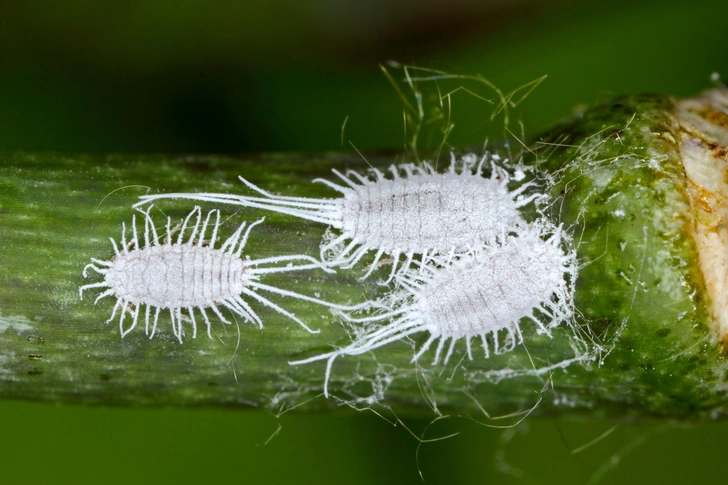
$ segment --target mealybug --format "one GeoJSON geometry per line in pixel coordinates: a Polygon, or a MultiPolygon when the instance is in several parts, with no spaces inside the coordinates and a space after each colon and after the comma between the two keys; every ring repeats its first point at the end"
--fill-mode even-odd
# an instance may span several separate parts
{"type": "Polygon", "coordinates": [[[109,288],[96,298],[95,303],[107,296],[115,296],[117,300],[109,321],[114,319],[117,311],[121,310],[119,323],[122,338],[136,327],[141,307],[146,306],[145,317],[146,331],[149,336],[150,312],[155,309],[150,338],[154,336],[161,310],[169,309],[174,335],[182,342],[182,320],[188,320],[192,323],[194,339],[197,331],[194,310],[198,310],[204,319],[209,337],[211,324],[205,311],[208,307],[224,322],[229,324],[220,311],[218,305],[262,327],[262,321],[240,294],[247,296],[294,320],[309,332],[316,333],[294,315],[258,294],[257,289],[307,301],[338,309],[350,310],[361,308],[366,305],[350,307],[332,304],[318,299],[266,285],[258,281],[261,275],[282,272],[319,268],[332,272],[320,262],[309,256],[279,256],[253,260],[241,257],[251,230],[265,219],[259,220],[247,226],[244,222],[219,248],[215,248],[220,222],[220,211],[209,211],[201,226],[201,209],[197,206],[188,214],[181,226],[176,242],[172,242],[171,218],[167,218],[167,235],[161,244],[149,211],[151,207],[144,214],[144,243],[141,247],[134,215],[132,219],[132,239],[126,242],[126,225],[122,224],[121,249],[111,237],[115,255],[110,261],[94,259],[83,270],[84,278],[89,268],[103,275],[105,281],[81,286],[79,292],[82,298],[83,291],[92,288],[109,288]],[[312,263],[296,266],[260,267],[267,264],[272,264],[305,259],[312,263]],[[215,220],[210,241],[204,240],[213,215],[215,220]],[[193,216],[196,222],[186,242],[184,235],[193,216]],[[133,319],[131,326],[124,330],[124,318],[128,311],[133,319]]]}
{"type": "Polygon", "coordinates": [[[576,277],[576,262],[575,253],[566,254],[562,248],[562,234],[560,229],[555,229],[547,240],[543,239],[544,230],[534,227],[516,235],[503,235],[495,242],[438,264],[422,264],[423,271],[412,271],[396,276],[395,280],[401,289],[394,297],[395,302],[389,310],[369,317],[355,318],[350,315],[341,314],[346,321],[371,325],[348,346],[329,353],[290,363],[296,365],[327,359],[324,390],[328,395],[328,382],[335,357],[362,354],[420,332],[429,332],[430,336],[411,360],[416,361],[439,338],[432,365],[439,363],[446,341],[451,341],[443,362],[448,363],[456,341],[465,339],[468,357],[472,360],[471,338],[480,336],[485,352],[485,358],[489,357],[489,335],[496,354],[510,351],[523,340],[519,324],[523,318],[533,321],[538,326],[538,333],[550,334],[550,329],[571,317],[573,312],[572,287],[576,277]],[[500,334],[504,332],[505,338],[501,346],[500,334]],[[381,321],[389,321],[382,325],[372,325],[381,321]],[[546,317],[549,323],[544,323],[540,317],[546,317]]]}
{"type": "Polygon", "coordinates": [[[419,167],[409,164],[389,167],[393,178],[388,180],[381,171],[371,168],[374,180],[348,170],[345,176],[334,168],[333,172],[346,184],[341,185],[322,179],[313,180],[325,184],[344,195],[337,199],[318,199],[282,196],[269,193],[240,177],[241,182],[265,197],[256,197],[209,193],[174,193],[142,196],[138,205],[164,198],[181,198],[246,206],[274,211],[330,225],[341,233],[321,243],[321,259],[350,269],[370,250],[377,250],[372,264],[362,279],[370,275],[384,254],[390,255],[393,264],[389,280],[393,278],[401,255],[407,257],[402,272],[409,267],[414,255],[422,255],[424,260],[434,255],[466,251],[480,246],[500,233],[524,224],[518,209],[542,195],[538,194],[527,196],[523,192],[532,185],[528,182],[512,192],[508,190],[509,175],[492,161],[500,158],[484,156],[479,161],[473,154],[460,161],[460,170],[454,156],[448,171],[439,174],[429,163],[419,167]],[[490,160],[493,172],[489,178],[483,177],[483,167],[490,160]],[[333,257],[325,257],[330,250],[334,252],[333,257]]]}

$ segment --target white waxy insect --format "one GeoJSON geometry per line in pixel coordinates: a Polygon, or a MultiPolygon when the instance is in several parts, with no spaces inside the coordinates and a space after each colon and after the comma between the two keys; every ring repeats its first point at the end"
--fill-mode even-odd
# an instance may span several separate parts
{"type": "Polygon", "coordinates": [[[350,310],[366,306],[342,306],[260,283],[259,277],[266,274],[319,268],[329,272],[333,271],[315,259],[306,255],[279,256],[253,260],[241,257],[252,228],[264,220],[259,220],[247,226],[244,222],[219,248],[215,248],[220,222],[220,211],[210,211],[202,223],[200,207],[195,207],[184,219],[175,242],[172,242],[171,218],[167,218],[167,234],[163,243],[159,243],[159,237],[150,214],[151,206],[144,213],[144,244],[141,246],[134,215],[132,221],[132,239],[126,242],[126,225],[122,224],[121,249],[111,237],[115,255],[110,261],[94,259],[83,270],[84,278],[89,268],[103,275],[105,281],[81,286],[79,292],[82,298],[84,290],[95,288],[109,288],[96,298],[95,303],[107,296],[115,296],[117,300],[108,322],[112,321],[120,309],[119,325],[122,338],[136,327],[142,306],[146,306],[145,317],[146,331],[150,338],[154,336],[161,310],[169,310],[174,334],[181,343],[183,335],[182,320],[190,320],[195,338],[197,330],[194,309],[201,313],[207,326],[207,334],[211,337],[211,324],[205,311],[208,307],[225,323],[231,323],[221,314],[218,304],[261,327],[263,322],[241,295],[247,296],[292,319],[310,332],[315,333],[293,314],[258,294],[257,289],[327,306],[332,308],[350,310]],[[310,264],[266,267],[262,266],[298,260],[310,261],[310,264]],[[130,328],[124,329],[124,319],[128,311],[133,319],[130,328]],[[185,232],[194,217],[194,226],[188,239],[184,241],[185,232]],[[212,225],[212,235],[208,243],[205,239],[208,228],[212,225]],[[154,312],[151,334],[149,328],[152,308],[154,312]],[[213,214],[216,220],[211,224],[213,214]]]}
{"type": "Polygon", "coordinates": [[[359,355],[421,332],[429,332],[430,336],[412,358],[413,363],[439,339],[432,365],[440,361],[444,347],[449,338],[450,344],[444,359],[447,363],[458,340],[465,339],[468,357],[472,360],[471,338],[480,337],[487,359],[489,355],[488,335],[492,336],[495,355],[508,352],[524,340],[519,326],[522,319],[529,319],[536,324],[539,333],[550,334],[550,329],[573,315],[572,288],[576,275],[576,262],[575,253],[566,254],[563,250],[561,229],[553,230],[549,240],[542,239],[542,230],[533,227],[520,234],[501,237],[500,242],[484,246],[479,250],[458,256],[450,262],[442,261],[423,265],[424,271],[410,271],[395,278],[401,289],[395,296],[395,302],[389,310],[367,317],[357,318],[341,313],[346,321],[371,325],[348,346],[329,353],[290,363],[296,365],[327,359],[324,390],[328,396],[328,382],[333,362],[338,356],[359,355]],[[535,312],[539,313],[550,321],[546,325],[535,312]],[[500,335],[504,333],[505,337],[501,346],[500,335]],[[382,325],[373,325],[381,321],[389,321],[382,325]]]}
{"type": "Polygon", "coordinates": [[[391,256],[392,268],[388,282],[394,277],[401,255],[407,258],[400,271],[409,269],[414,255],[422,255],[424,260],[433,255],[462,252],[478,247],[505,231],[524,224],[519,209],[542,195],[537,193],[526,197],[523,192],[532,185],[528,182],[512,192],[508,190],[509,175],[499,168],[486,155],[479,160],[472,154],[458,164],[454,157],[448,171],[439,173],[429,164],[420,167],[410,164],[389,167],[393,178],[388,180],[380,170],[371,169],[374,180],[348,170],[345,175],[336,170],[332,170],[346,185],[337,184],[324,179],[314,179],[341,193],[343,197],[336,199],[321,199],[281,196],[266,192],[241,177],[242,183],[265,197],[256,197],[214,193],[174,193],[143,196],[135,206],[165,198],[180,198],[266,209],[329,225],[340,231],[339,235],[324,241],[321,247],[321,260],[350,269],[370,250],[377,250],[373,261],[363,279],[370,275],[384,254],[391,256]],[[492,167],[492,176],[483,177],[483,167],[489,160],[492,167]],[[333,257],[325,257],[330,250],[334,252],[333,257]]]}

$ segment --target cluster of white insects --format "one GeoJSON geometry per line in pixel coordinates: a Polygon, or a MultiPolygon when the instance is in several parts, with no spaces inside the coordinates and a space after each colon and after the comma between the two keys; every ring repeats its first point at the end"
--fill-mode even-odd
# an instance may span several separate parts
{"type": "Polygon", "coordinates": [[[166,238],[161,244],[148,209],[144,212],[144,244],[140,244],[136,221],[132,219],[132,239],[127,243],[124,225],[120,250],[112,238],[115,254],[111,261],[94,260],[83,270],[92,269],[104,275],[104,281],[81,286],[80,291],[98,287],[108,288],[97,297],[115,296],[117,300],[109,322],[120,312],[119,322],[122,338],[136,326],[141,308],[146,306],[145,321],[147,334],[154,335],[161,310],[168,309],[175,336],[182,342],[184,321],[190,321],[196,336],[195,309],[203,316],[210,336],[210,322],[205,310],[209,308],[226,324],[218,305],[262,327],[262,321],[243,297],[248,297],[292,319],[312,331],[294,315],[257,293],[264,291],[329,306],[350,324],[366,326],[350,344],[328,353],[293,362],[292,366],[327,359],[324,387],[326,395],[333,361],[341,356],[362,354],[423,331],[430,335],[411,360],[416,361],[439,339],[432,364],[440,363],[447,340],[451,341],[442,361],[447,363],[457,341],[465,339],[468,357],[472,359],[471,338],[480,338],[486,356],[507,352],[523,341],[519,322],[529,318],[541,333],[549,334],[550,329],[573,317],[573,287],[577,274],[575,252],[568,250],[569,238],[543,216],[528,224],[521,215],[522,207],[545,199],[530,182],[510,191],[508,184],[524,180],[524,170],[500,168],[497,157],[468,155],[457,161],[454,156],[447,172],[439,173],[429,164],[391,166],[391,178],[372,168],[368,177],[352,171],[333,171],[343,184],[317,179],[343,195],[335,199],[318,199],[273,195],[240,178],[257,196],[210,193],[175,193],[143,196],[136,207],[162,199],[185,199],[264,209],[326,224],[339,233],[328,232],[321,245],[320,261],[304,254],[252,260],[242,254],[252,228],[264,220],[242,226],[218,249],[214,248],[220,223],[220,211],[212,210],[203,220],[200,208],[196,206],[177,230],[168,217],[166,238]],[[385,283],[394,286],[388,298],[352,306],[339,305],[258,282],[262,274],[313,269],[352,268],[370,251],[377,251],[362,280],[385,262],[392,265],[385,283]],[[130,313],[132,324],[124,329],[125,313],[130,313]],[[213,234],[208,242],[205,238],[209,227],[213,234]],[[150,334],[150,311],[155,310],[150,334]],[[175,229],[180,233],[173,243],[175,229]],[[303,262],[296,267],[290,261],[303,262]]]}

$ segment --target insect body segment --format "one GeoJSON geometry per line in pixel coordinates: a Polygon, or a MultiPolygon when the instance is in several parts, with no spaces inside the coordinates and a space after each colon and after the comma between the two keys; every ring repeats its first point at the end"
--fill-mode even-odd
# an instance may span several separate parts
{"type": "Polygon", "coordinates": [[[377,250],[374,260],[364,278],[370,275],[384,254],[388,255],[393,263],[389,281],[394,277],[401,257],[407,260],[400,270],[409,268],[415,255],[426,257],[450,253],[454,254],[478,247],[505,231],[525,224],[518,209],[542,195],[536,194],[526,197],[523,193],[531,185],[525,184],[515,191],[508,191],[509,175],[492,164],[492,174],[489,178],[483,177],[483,167],[488,159],[484,157],[476,164],[463,161],[459,170],[454,157],[448,171],[439,174],[430,164],[419,167],[409,164],[389,167],[393,178],[387,178],[378,169],[371,169],[373,180],[352,171],[343,174],[333,169],[344,185],[321,179],[316,180],[343,194],[339,199],[318,199],[282,196],[268,193],[240,177],[241,181],[263,197],[255,197],[207,193],[191,194],[177,193],[143,196],[137,205],[164,198],[180,198],[261,208],[326,224],[341,232],[321,244],[321,258],[334,265],[351,268],[370,250],[377,250]]]}
{"type": "Polygon", "coordinates": [[[364,306],[342,306],[260,283],[260,276],[264,274],[318,268],[331,272],[333,271],[312,257],[303,255],[282,256],[253,260],[241,257],[252,228],[264,221],[264,218],[246,226],[244,222],[219,248],[215,248],[220,222],[220,211],[210,211],[202,222],[200,207],[195,207],[184,220],[174,243],[172,235],[171,218],[167,219],[165,240],[161,242],[150,214],[151,206],[144,213],[143,245],[137,232],[135,215],[132,220],[132,236],[130,242],[126,240],[126,224],[122,225],[121,248],[111,239],[115,254],[110,261],[94,260],[84,268],[83,276],[90,268],[104,276],[104,281],[79,287],[81,298],[84,290],[95,288],[108,288],[96,298],[95,303],[107,296],[115,296],[117,300],[109,321],[120,311],[119,324],[122,338],[137,326],[141,307],[145,306],[145,329],[150,338],[154,336],[161,310],[169,310],[174,335],[181,343],[183,338],[182,322],[187,320],[192,323],[194,339],[197,330],[194,309],[199,310],[206,324],[208,336],[211,336],[211,324],[205,309],[211,309],[221,321],[230,324],[220,312],[219,305],[262,327],[262,321],[241,295],[247,296],[292,319],[310,332],[315,333],[294,315],[258,294],[257,289],[344,310],[358,309],[364,306]],[[311,264],[265,267],[263,265],[302,260],[311,264]],[[125,330],[124,322],[127,311],[132,319],[131,325],[125,330]],[[205,240],[210,225],[212,229],[211,240],[205,240]],[[185,241],[185,235],[191,227],[191,232],[185,241]]]}
{"type": "Polygon", "coordinates": [[[324,388],[326,393],[332,365],[336,357],[348,355],[360,355],[419,332],[428,332],[430,336],[413,358],[413,362],[424,354],[435,341],[439,340],[433,361],[435,365],[440,361],[447,339],[451,342],[443,360],[447,363],[458,340],[465,339],[468,356],[472,361],[471,338],[480,337],[485,353],[485,358],[489,357],[489,337],[496,354],[507,352],[523,341],[520,326],[521,319],[529,319],[536,324],[539,333],[549,334],[551,328],[570,318],[573,312],[571,287],[576,275],[575,254],[565,254],[561,247],[561,231],[555,231],[548,240],[542,240],[537,227],[519,235],[504,237],[499,244],[484,246],[480,249],[458,256],[450,262],[442,261],[422,265],[423,271],[410,271],[395,278],[401,290],[390,310],[369,317],[357,318],[342,313],[343,319],[359,324],[387,323],[380,325],[372,325],[348,346],[329,353],[290,363],[296,365],[328,359],[324,388]],[[546,316],[549,322],[545,325],[535,312],[546,316]]]}

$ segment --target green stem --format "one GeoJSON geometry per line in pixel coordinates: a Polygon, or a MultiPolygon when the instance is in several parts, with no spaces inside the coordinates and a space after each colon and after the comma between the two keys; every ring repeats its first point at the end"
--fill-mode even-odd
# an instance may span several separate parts
{"type": "MultiPolygon", "coordinates": [[[[681,131],[671,99],[660,97],[626,97],[602,106],[554,129],[534,144],[536,157],[524,151],[525,163],[537,163],[552,178],[550,217],[573,235],[581,265],[575,298],[578,312],[574,325],[557,327],[552,337],[537,335],[535,325],[522,321],[525,344],[506,354],[484,358],[480,350],[468,361],[461,341],[448,366],[412,365],[413,344],[399,341],[365,356],[337,358],[329,385],[334,398],[321,397],[325,362],[293,367],[288,364],[350,343],[346,328],[323,306],[270,294],[269,298],[320,332],[312,335],[290,319],[251,301],[264,324],[263,330],[239,319],[229,326],[212,317],[212,340],[202,331],[180,344],[172,334],[169,316],[163,314],[156,337],[150,340],[140,328],[121,339],[117,320],[105,324],[115,301],[111,297],[92,304],[97,292],[90,290],[81,301],[78,286],[101,280],[96,274],[84,279],[80,273],[91,258],[108,259],[114,254],[108,238],[120,239],[121,222],[131,223],[131,205],[145,192],[245,192],[236,176],[242,175],[263,189],[294,196],[336,197],[325,185],[309,183],[315,177],[329,177],[331,168],[366,168],[360,157],[349,154],[308,155],[278,154],[253,157],[189,156],[66,156],[54,154],[0,155],[0,397],[93,405],[259,407],[281,411],[305,402],[301,410],[334,409],[345,403],[361,409],[375,404],[392,408],[399,416],[432,415],[432,411],[477,416],[534,411],[538,413],[583,413],[627,418],[650,415],[685,420],[719,413],[726,401],[724,380],[728,367],[712,327],[715,323],[692,235],[693,217],[678,141],[681,131]]],[[[325,227],[286,216],[223,205],[223,237],[229,236],[241,222],[267,218],[252,231],[245,253],[254,259],[289,254],[316,255],[325,227]]],[[[334,276],[318,270],[266,275],[263,283],[341,304],[354,304],[383,294],[376,277],[358,282],[366,262],[352,271],[339,270],[334,276]]],[[[176,221],[190,212],[191,201],[161,201],[159,207],[176,221]]],[[[368,162],[381,168],[393,163],[389,156],[372,156],[368,162]]],[[[151,212],[159,228],[166,220],[159,209],[151,212]]],[[[419,347],[426,338],[425,333],[414,338],[419,347]]]]}

